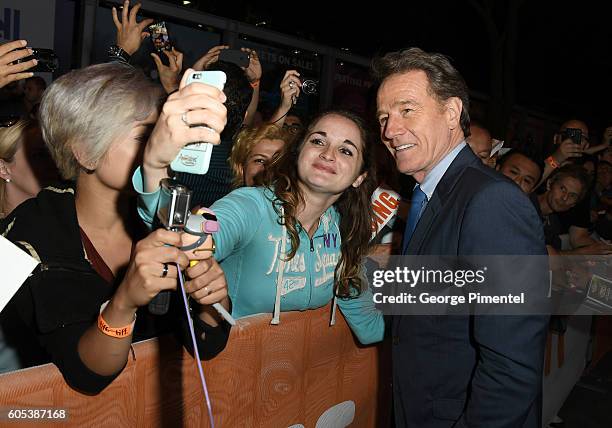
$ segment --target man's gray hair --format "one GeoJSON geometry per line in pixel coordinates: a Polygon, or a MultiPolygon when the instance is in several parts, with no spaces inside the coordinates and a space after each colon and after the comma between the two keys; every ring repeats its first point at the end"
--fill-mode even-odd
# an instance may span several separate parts
{"type": "Polygon", "coordinates": [[[468,87],[460,73],[456,70],[446,56],[436,53],[429,53],[414,47],[405,50],[388,53],[381,57],[374,58],[371,65],[372,75],[378,83],[382,83],[387,77],[396,74],[401,74],[416,70],[423,71],[428,78],[430,94],[436,97],[439,102],[445,101],[452,97],[458,97],[462,102],[462,109],[460,117],[460,124],[466,139],[470,135],[469,100],[468,87]]]}
{"type": "Polygon", "coordinates": [[[96,165],[105,156],[113,142],[129,133],[134,122],[146,119],[151,113],[160,108],[164,97],[161,87],[145,76],[143,72],[129,65],[115,62],[95,65],[69,72],[51,84],[42,99],[39,112],[43,137],[63,178],[75,181],[84,165],[96,165]],[[80,162],[74,154],[78,150],[80,162]]]}

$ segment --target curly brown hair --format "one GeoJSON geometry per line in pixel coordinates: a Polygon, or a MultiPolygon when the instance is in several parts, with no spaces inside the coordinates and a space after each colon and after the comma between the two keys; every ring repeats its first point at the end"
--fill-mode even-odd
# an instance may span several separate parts
{"type": "Polygon", "coordinates": [[[295,255],[300,243],[296,217],[299,210],[306,202],[298,184],[299,179],[298,175],[297,160],[308,136],[321,119],[329,115],[338,115],[351,121],[359,128],[363,143],[363,162],[360,173],[368,172],[365,178],[357,188],[349,186],[334,204],[340,218],[341,254],[335,269],[334,282],[336,286],[336,296],[344,298],[355,297],[361,293],[364,287],[363,271],[361,267],[363,258],[367,255],[372,231],[371,227],[373,215],[371,204],[371,196],[376,186],[375,163],[369,133],[362,119],[352,112],[341,110],[331,110],[322,113],[313,120],[300,140],[268,167],[262,181],[274,194],[273,204],[275,210],[279,215],[279,224],[284,225],[290,238],[291,248],[286,260],[291,260],[295,255]]]}

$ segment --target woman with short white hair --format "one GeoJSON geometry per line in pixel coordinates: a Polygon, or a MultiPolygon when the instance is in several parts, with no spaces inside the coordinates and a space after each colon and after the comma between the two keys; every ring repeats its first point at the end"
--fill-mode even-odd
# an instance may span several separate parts
{"type": "MultiPolygon", "coordinates": [[[[161,88],[146,78],[142,72],[128,65],[111,63],[92,66],[66,74],[51,85],[43,98],[40,109],[41,125],[45,141],[63,177],[75,181],[75,186],[45,189],[35,198],[24,203],[2,222],[0,232],[40,261],[39,266],[20,289],[10,304],[37,337],[70,386],[88,393],[98,393],[118,376],[126,364],[132,341],[149,337],[156,332],[149,327],[177,320],[184,332],[188,328],[180,307],[174,306],[166,320],[152,320],[146,311],[138,309],[147,305],[160,291],[177,288],[177,265],[186,268],[190,260],[180,249],[180,237],[178,233],[160,229],[147,236],[139,229],[134,196],[130,183],[132,172],[139,163],[148,138],[179,144],[206,138],[216,143],[225,123],[224,95],[209,85],[190,85],[170,96],[161,109],[164,98],[161,88]],[[180,117],[189,110],[192,116],[202,116],[210,127],[205,130],[186,127],[180,117]]],[[[228,307],[227,292],[224,281],[220,280],[214,291],[199,299],[192,309],[199,351],[207,359],[224,349],[229,332],[229,326],[220,320],[211,305],[218,302],[228,307]]],[[[192,295],[202,287],[196,278],[190,278],[185,288],[192,295]]],[[[208,277],[221,271],[212,261],[201,261],[209,268],[208,277]]]]}

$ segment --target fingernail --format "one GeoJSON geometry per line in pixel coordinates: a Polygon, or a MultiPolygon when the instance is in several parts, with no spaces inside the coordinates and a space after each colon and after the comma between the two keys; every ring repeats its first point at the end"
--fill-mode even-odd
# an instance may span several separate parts
{"type": "Polygon", "coordinates": [[[21,40],[21,46],[25,46],[27,45],[27,41],[24,39],[25,40],[21,40]]]}
{"type": "Polygon", "coordinates": [[[38,64],[38,60],[34,59],[33,58],[33,63],[34,65],[38,64]]]}

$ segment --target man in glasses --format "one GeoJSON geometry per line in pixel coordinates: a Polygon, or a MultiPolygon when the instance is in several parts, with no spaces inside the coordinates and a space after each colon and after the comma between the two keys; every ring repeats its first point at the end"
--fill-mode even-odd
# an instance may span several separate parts
{"type": "Polygon", "coordinates": [[[287,115],[283,124],[283,128],[289,131],[294,136],[300,133],[304,127],[304,125],[300,117],[295,114],[291,113],[287,115]]]}

